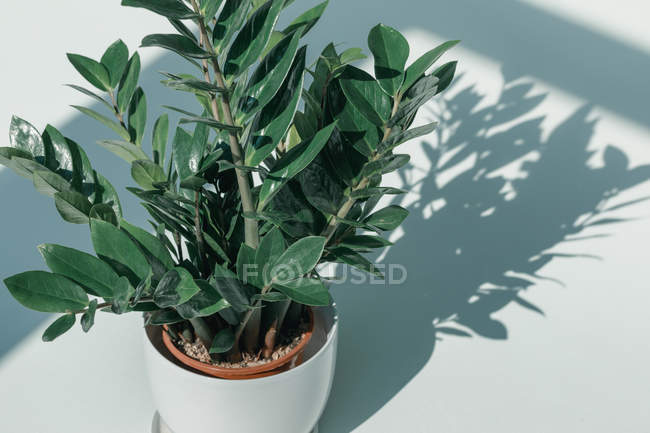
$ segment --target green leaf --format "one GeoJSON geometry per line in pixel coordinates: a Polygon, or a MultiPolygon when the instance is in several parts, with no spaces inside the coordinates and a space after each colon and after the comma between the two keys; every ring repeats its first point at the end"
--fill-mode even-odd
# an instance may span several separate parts
{"type": "Polygon", "coordinates": [[[342,90],[352,106],[373,124],[381,127],[387,121],[390,116],[392,105],[390,98],[381,88],[378,82],[371,76],[362,70],[347,64],[339,80],[342,90]]]}
{"type": "Polygon", "coordinates": [[[300,32],[301,36],[305,36],[306,33],[309,32],[318,21],[327,7],[329,2],[329,0],[323,2],[308,10],[296,18],[288,27],[283,30],[283,33],[287,34],[297,29],[302,28],[300,32]]]}
{"type": "Polygon", "coordinates": [[[98,121],[111,129],[119,135],[123,140],[130,141],[130,135],[128,131],[122,126],[116,122],[106,117],[95,111],[81,106],[77,106],[73,105],[72,107],[76,109],[94,119],[98,121]]]}
{"type": "Polygon", "coordinates": [[[269,292],[262,294],[257,294],[252,297],[254,301],[260,300],[266,302],[280,302],[287,301],[289,298],[284,294],[280,292],[269,292]]]}
{"type": "Polygon", "coordinates": [[[256,250],[246,244],[242,244],[239,249],[236,262],[237,277],[245,284],[251,284],[261,288],[262,284],[261,271],[255,267],[256,250]]]}
{"type": "Polygon", "coordinates": [[[121,206],[116,190],[104,176],[95,171],[94,174],[94,188],[95,186],[94,195],[95,196],[94,203],[105,203],[112,206],[116,216],[121,217],[122,213],[121,206]]]}
{"type": "Polygon", "coordinates": [[[289,180],[295,176],[302,170],[318,155],[329,139],[336,125],[336,122],[318,131],[315,136],[309,140],[305,141],[293,148],[277,162],[272,171],[266,178],[263,183],[260,191],[259,200],[257,211],[261,212],[274,196],[289,180]]]}
{"type": "Polygon", "coordinates": [[[396,96],[403,82],[404,76],[404,70],[409,54],[409,46],[408,42],[400,32],[393,28],[380,24],[370,30],[368,38],[368,44],[370,49],[374,56],[375,66],[375,74],[382,89],[390,96],[396,96]]]}
{"type": "Polygon", "coordinates": [[[75,191],[69,190],[67,191],[61,191],[54,194],[55,205],[60,215],[65,221],[76,224],[87,224],[89,221],[89,216],[92,205],[85,196],[75,191]]]}
{"type": "Polygon", "coordinates": [[[84,332],[88,332],[94,324],[95,315],[98,302],[94,299],[90,301],[87,311],[82,315],[80,322],[81,322],[82,329],[84,332]]]}
{"type": "Polygon", "coordinates": [[[227,90],[214,84],[199,80],[189,74],[173,74],[166,72],[162,72],[160,73],[170,79],[161,81],[162,84],[175,89],[195,93],[206,92],[211,94],[226,93],[227,90]]]}
{"type": "Polygon", "coordinates": [[[182,0],[122,0],[122,6],[128,6],[140,8],[144,8],[161,15],[169,18],[184,19],[190,19],[196,17],[195,13],[185,5],[182,0]]]}
{"type": "Polygon", "coordinates": [[[251,166],[257,166],[271,154],[286,134],[291,124],[298,106],[302,92],[306,49],[302,48],[296,56],[294,63],[281,88],[271,101],[262,110],[255,118],[252,125],[252,131],[250,135],[250,144],[247,148],[245,163],[251,166]]]}
{"type": "Polygon", "coordinates": [[[434,131],[438,127],[438,122],[433,122],[423,126],[410,129],[405,131],[401,131],[391,135],[388,139],[380,143],[377,149],[379,153],[385,153],[391,151],[396,147],[415,138],[427,135],[434,131]]]}
{"type": "Polygon", "coordinates": [[[201,290],[188,301],[175,307],[176,311],[185,319],[191,319],[197,317],[203,317],[210,316],[231,306],[208,281],[202,280],[195,280],[195,282],[201,290]]]}
{"type": "Polygon", "coordinates": [[[340,57],[340,61],[342,65],[346,65],[356,61],[362,60],[368,58],[363,52],[361,48],[355,48],[350,48],[341,53],[340,57]]]}
{"type": "Polygon", "coordinates": [[[66,313],[81,310],[88,305],[88,297],[82,288],[64,276],[41,271],[29,271],[4,279],[5,284],[14,298],[25,307],[36,311],[54,313],[66,313]]]}
{"type": "Polygon", "coordinates": [[[249,309],[249,300],[242,282],[237,277],[233,272],[216,263],[214,272],[210,282],[217,290],[223,298],[227,300],[234,310],[241,313],[249,309]]]}
{"type": "Polygon", "coordinates": [[[262,274],[263,285],[266,286],[271,282],[270,267],[274,265],[285,250],[285,241],[280,229],[274,226],[262,239],[255,255],[255,263],[257,266],[257,272],[262,274]]]}
{"type": "Polygon", "coordinates": [[[68,53],[67,56],[68,59],[79,73],[91,84],[100,90],[106,91],[110,88],[111,79],[110,81],[109,73],[105,66],[94,60],[81,55],[68,53]]]}
{"type": "Polygon", "coordinates": [[[119,315],[125,313],[129,310],[129,306],[131,297],[135,292],[135,290],[130,283],[127,277],[123,276],[119,278],[117,283],[114,289],[111,308],[114,313],[119,315]]]}
{"type": "Polygon", "coordinates": [[[217,12],[221,6],[223,0],[200,0],[200,9],[201,13],[206,21],[207,22],[211,21],[215,16],[217,12]]]}
{"type": "Polygon", "coordinates": [[[66,84],[66,86],[78,91],[83,94],[88,96],[105,105],[109,110],[113,111],[113,106],[107,101],[99,95],[95,93],[80,86],[75,85],[71,84],[66,84]]]}
{"type": "Polygon", "coordinates": [[[33,173],[33,182],[36,189],[40,192],[48,196],[53,197],[55,193],[70,190],[70,184],[61,176],[49,170],[38,170],[33,173]]]}
{"type": "Polygon", "coordinates": [[[109,265],[96,257],[87,253],[63,246],[52,244],[41,244],[38,248],[47,265],[53,272],[67,277],[86,288],[89,293],[105,298],[111,298],[113,295],[113,289],[117,284],[118,276],[109,265]]]}
{"type": "Polygon", "coordinates": [[[423,55],[414,62],[406,69],[404,81],[402,85],[400,93],[405,93],[417,80],[421,78],[432,65],[447,51],[459,43],[461,41],[456,40],[452,41],[448,41],[429,51],[423,55]]]}
{"type": "Polygon", "coordinates": [[[129,234],[129,236],[139,244],[145,251],[147,253],[154,257],[168,270],[174,267],[174,263],[169,251],[161,241],[157,237],[142,229],[129,223],[125,219],[120,219],[120,228],[129,234]]]}
{"type": "Polygon", "coordinates": [[[241,122],[243,123],[253,115],[267,105],[276,94],[282,85],[293,63],[297,52],[300,39],[300,34],[297,32],[288,35],[278,42],[272,50],[266,55],[252,75],[244,92],[245,96],[241,99],[240,110],[242,114],[241,122]]]}
{"type": "MultiPolygon", "coordinates": [[[[138,84],[141,65],[139,54],[135,52],[127,64],[126,70],[121,79],[117,99],[117,105],[120,113],[125,113],[129,106],[138,84]]],[[[127,136],[126,141],[130,140],[127,136]]]]}
{"type": "Polygon", "coordinates": [[[364,249],[362,250],[381,248],[392,245],[393,243],[379,236],[367,235],[352,235],[354,236],[349,236],[343,239],[339,244],[341,247],[345,247],[353,249],[364,249]]]}
{"type": "Polygon", "coordinates": [[[230,328],[224,328],[217,333],[212,342],[209,352],[211,354],[218,354],[227,352],[234,346],[235,340],[235,336],[233,330],[230,328]]]}
{"type": "Polygon", "coordinates": [[[368,273],[384,279],[384,275],[375,265],[360,254],[348,248],[342,247],[331,249],[330,253],[334,255],[338,261],[361,270],[368,273]]]}
{"type": "Polygon", "coordinates": [[[184,268],[180,267],[176,267],[165,274],[154,291],[153,297],[155,304],[162,308],[174,307],[189,301],[193,296],[197,294],[200,290],[194,281],[191,274],[184,268]]]}
{"type": "Polygon", "coordinates": [[[54,340],[72,328],[75,323],[76,319],[75,314],[67,314],[60,317],[47,328],[44,332],[42,336],[42,341],[46,342],[50,342],[54,340]]]}
{"type": "MultiPolygon", "coordinates": [[[[165,113],[158,118],[154,125],[152,146],[153,150],[153,156],[154,162],[158,164],[162,167],[164,167],[166,153],[166,149],[169,133],[169,116],[165,113]]],[[[136,158],[140,160],[145,158],[136,158]]]]}
{"type": "Polygon", "coordinates": [[[116,226],[118,223],[117,216],[112,206],[108,204],[104,203],[99,203],[94,205],[93,205],[90,211],[89,216],[91,218],[99,219],[110,223],[116,226]]]}
{"type": "Polygon", "coordinates": [[[190,177],[198,171],[201,157],[193,146],[193,136],[183,129],[181,128],[177,128],[173,143],[173,153],[172,155],[175,166],[180,178],[183,179],[190,177]]]}
{"type": "Polygon", "coordinates": [[[331,299],[329,292],[320,280],[308,278],[301,278],[299,279],[282,284],[275,284],[273,287],[283,293],[294,301],[302,304],[314,306],[329,306],[331,299]]]}
{"type": "Polygon", "coordinates": [[[391,205],[372,214],[363,221],[365,223],[385,231],[392,230],[398,227],[409,214],[408,210],[396,205],[391,205]]]}
{"type": "Polygon", "coordinates": [[[147,116],[147,110],[146,97],[141,87],[138,87],[133,95],[129,109],[128,117],[129,131],[131,138],[131,142],[134,142],[137,146],[141,147],[146,124],[147,116]]]}
{"type": "Polygon", "coordinates": [[[33,158],[45,157],[45,148],[40,134],[32,124],[16,116],[12,116],[9,133],[10,146],[18,150],[28,152],[33,158]]]}
{"type": "MultiPolygon", "coordinates": [[[[131,272],[123,272],[131,276],[130,280],[139,282],[147,277],[151,269],[145,257],[131,240],[128,235],[110,223],[94,219],[90,221],[91,237],[94,248],[98,256],[103,260],[107,261],[115,269],[117,264],[119,268],[129,270],[131,272]]],[[[116,270],[121,274],[120,270],[116,270]]]]}
{"type": "Polygon", "coordinates": [[[129,59],[128,49],[122,40],[118,40],[108,47],[101,59],[101,63],[109,73],[109,86],[112,90],[119,84],[129,59]]]}
{"type": "Polygon", "coordinates": [[[403,194],[407,192],[407,191],[398,188],[388,187],[372,187],[359,190],[352,191],[349,197],[356,199],[362,199],[378,195],[381,196],[388,194],[391,195],[403,194]]]}
{"type": "Polygon", "coordinates": [[[444,91],[451,83],[455,74],[456,67],[457,65],[457,61],[453,61],[443,65],[434,71],[432,75],[439,79],[437,93],[444,91]]]}
{"type": "Polygon", "coordinates": [[[282,284],[311,272],[321,258],[327,239],[320,236],[308,236],[297,241],[290,246],[272,265],[271,276],[275,282],[282,284]]]}
{"type": "Polygon", "coordinates": [[[180,323],[186,320],[178,314],[174,309],[167,309],[165,310],[161,310],[155,311],[150,315],[146,325],[160,326],[162,325],[180,323]]]}
{"type": "Polygon", "coordinates": [[[227,46],[232,37],[241,26],[245,20],[250,7],[250,0],[226,0],[218,19],[213,29],[213,46],[216,52],[221,52],[221,49],[227,46]]]}
{"type": "Polygon", "coordinates": [[[439,92],[439,79],[433,75],[423,77],[412,86],[407,94],[411,98],[402,102],[395,113],[391,118],[387,124],[388,127],[393,127],[404,119],[413,119],[419,109],[439,92]]]}
{"type": "Polygon", "coordinates": [[[167,176],[160,166],[149,160],[137,160],[132,163],[131,174],[134,180],[145,190],[151,190],[155,189],[154,184],[159,182],[163,182],[167,180],[167,176]]]}
{"type": "Polygon", "coordinates": [[[226,76],[237,76],[258,60],[268,42],[270,36],[280,13],[282,9],[282,1],[269,0],[254,12],[237,35],[228,52],[224,68],[224,72],[226,76]]]}
{"type": "Polygon", "coordinates": [[[243,128],[240,127],[226,124],[215,120],[210,118],[202,117],[190,117],[180,119],[179,124],[202,123],[219,130],[238,132],[243,128]]]}
{"type": "Polygon", "coordinates": [[[137,160],[147,160],[148,156],[143,152],[141,148],[129,142],[116,140],[101,140],[96,143],[124,160],[130,164],[137,160]]]}
{"type": "Polygon", "coordinates": [[[210,57],[210,54],[205,51],[193,40],[184,35],[176,34],[154,34],[144,37],[141,43],[141,47],[158,47],[170,50],[187,57],[201,59],[206,59],[210,57]]]}
{"type": "MultiPolygon", "coordinates": [[[[31,160],[32,156],[29,152],[11,147],[0,147],[0,163],[14,170],[18,174],[24,177],[28,178],[32,178],[32,170],[26,170],[19,164],[12,162],[12,158],[16,157],[25,160],[31,160]]],[[[40,168],[45,168],[41,166],[40,168]]]]}

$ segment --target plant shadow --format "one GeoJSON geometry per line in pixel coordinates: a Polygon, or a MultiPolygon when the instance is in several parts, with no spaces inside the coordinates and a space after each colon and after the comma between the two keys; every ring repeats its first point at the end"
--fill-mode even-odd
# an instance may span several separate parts
{"type": "Polygon", "coordinates": [[[507,325],[491,315],[513,302],[542,315],[542,309],[525,300],[523,293],[540,279],[539,270],[555,257],[569,257],[573,255],[548,252],[551,248],[578,238],[586,228],[618,222],[608,216],[608,199],[650,178],[650,165],[630,169],[628,158],[619,149],[610,146],[602,154],[602,165],[592,164],[597,152],[588,148],[597,121],[587,119],[592,107],[583,106],[543,139],[541,125],[542,117],[510,123],[536,108],[546,95],[528,96],[533,85],[515,79],[506,85],[497,102],[486,107],[477,91],[471,86],[431,108],[431,115],[441,123],[435,143],[424,142],[420,144],[427,161],[417,161],[418,166],[431,165],[431,169],[422,174],[422,168],[410,167],[401,174],[405,190],[415,188],[419,199],[410,203],[400,203],[412,212],[403,225],[403,236],[379,259],[381,263],[404,265],[409,273],[406,282],[398,285],[340,285],[333,288],[341,319],[340,350],[332,394],[320,424],[321,431],[327,433],[349,432],[369,418],[401,390],[429,361],[441,337],[474,336],[502,340],[508,337],[507,325]]]}

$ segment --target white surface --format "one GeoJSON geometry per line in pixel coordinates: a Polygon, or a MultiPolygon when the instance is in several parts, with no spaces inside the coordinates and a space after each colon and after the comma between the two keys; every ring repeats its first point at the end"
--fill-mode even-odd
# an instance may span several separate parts
{"type": "MultiPolygon", "coordinates": [[[[543,309],[544,317],[512,303],[490,315],[507,327],[507,339],[444,337],[433,346],[433,333],[422,332],[421,341],[410,335],[431,325],[408,311],[411,291],[424,288],[405,286],[401,291],[342,287],[335,289],[341,310],[341,352],[332,398],[321,424],[321,433],[409,431],[416,433],[442,432],[467,433],[492,432],[641,432],[650,430],[650,372],[650,351],[647,342],[650,269],[648,259],[650,202],[643,202],[609,214],[637,220],[589,229],[580,235],[607,233],[612,236],[561,244],[554,250],[598,256],[594,258],[555,258],[537,273],[561,281],[563,285],[540,279],[526,291],[525,299],[543,309]],[[398,361],[411,356],[407,349],[418,349],[420,357],[408,369],[398,361]],[[377,313],[372,327],[356,318],[377,313]],[[378,351],[368,343],[371,339],[385,341],[378,351]],[[400,371],[384,366],[391,361],[400,371]],[[390,298],[390,309],[380,302],[390,298]]],[[[43,328],[36,330],[0,362],[0,430],[30,433],[69,432],[147,432],[155,409],[147,387],[140,344],[140,318],[101,316],[90,336],[76,329],[52,345],[39,342],[43,328]]],[[[121,35],[133,48],[140,36],[159,27],[161,22],[150,14],[121,10],[115,2],[39,2],[12,2],[12,12],[0,16],[3,54],[5,59],[0,116],[8,121],[10,113],[22,114],[41,127],[47,121],[66,119],[71,111],[66,104],[79,101],[58,84],[70,81],[74,74],[63,56],[64,50],[100,55],[100,50],[121,35]],[[32,51],[36,45],[52,71],[45,75],[35,67],[32,51]],[[60,29],[68,26],[72,16],[84,30],[82,38],[60,29]]],[[[629,158],[630,167],[650,163],[650,135],[647,124],[640,124],[610,108],[623,106],[615,102],[609,107],[594,107],[588,116],[599,119],[589,140],[590,149],[597,150],[589,164],[602,165],[605,145],[613,144],[629,158]]],[[[542,135],[544,141],[588,98],[538,78],[532,69],[521,81],[536,83],[530,93],[549,92],[545,101],[514,123],[543,114],[542,135]]],[[[511,66],[482,53],[460,48],[452,56],[460,60],[464,86],[476,83],[488,108],[504,90],[500,68],[511,66]]],[[[416,266],[408,269],[412,280],[438,288],[452,263],[434,262],[436,248],[441,248],[433,236],[431,243],[410,243],[416,266]]],[[[599,2],[598,15],[612,20],[606,26],[637,47],[647,47],[646,28],[628,24],[628,11],[617,2],[599,2]]],[[[520,236],[486,236],[491,242],[477,260],[464,263],[457,276],[482,273],[484,262],[525,245],[525,233],[520,236]]],[[[572,14],[550,2],[544,7],[577,27],[595,20],[589,13],[574,15],[591,8],[592,2],[576,1],[572,14]]],[[[465,31],[460,24],[455,34],[438,35],[412,27],[407,34],[420,53],[441,39],[462,37],[465,31]]],[[[614,199],[614,203],[650,196],[650,182],[644,182],[614,199]]],[[[484,234],[470,226],[459,229],[455,227],[427,227],[432,231],[459,233],[459,245],[463,232],[480,241],[484,234]]],[[[567,183],[566,189],[579,192],[572,196],[557,195],[557,200],[579,201],[590,186],[567,183]]],[[[428,164],[417,142],[409,146],[416,166],[426,169],[428,164]]],[[[546,51],[530,53],[553,65],[555,47],[545,45],[546,51]]],[[[517,223],[530,232],[546,228],[543,221],[517,223]]],[[[388,11],[379,8],[374,12],[389,24],[399,8],[388,11]]],[[[509,33],[507,23],[486,28],[487,34],[509,33]]],[[[557,204],[552,197],[540,197],[547,207],[557,204]]],[[[607,86],[627,84],[619,77],[607,86]]],[[[456,247],[460,257],[468,252],[460,245],[456,247]]],[[[434,305],[439,301],[432,296],[424,300],[434,305]]],[[[550,185],[556,179],[552,172],[547,178],[550,185]]],[[[613,53],[601,54],[605,63],[613,53]]],[[[356,35],[350,42],[363,43],[356,35]]],[[[460,167],[451,179],[468,167],[460,167]]],[[[457,191],[461,195],[481,191],[457,191]]],[[[342,2],[331,6],[340,11],[342,2]]],[[[595,88],[589,97],[599,97],[595,88]]],[[[421,2],[413,2],[416,13],[421,2]]],[[[632,71],[637,76],[648,71],[632,71]]],[[[579,61],[581,52],[572,53],[579,61]]]]}
{"type": "Polygon", "coordinates": [[[333,379],[338,338],[338,328],[333,309],[318,309],[315,313],[315,321],[313,339],[308,345],[312,348],[318,347],[317,352],[309,356],[310,348],[306,349],[305,360],[301,365],[282,374],[257,379],[228,381],[199,375],[178,367],[165,357],[146,339],[145,344],[145,363],[152,388],[154,401],[162,418],[174,433],[213,433],[217,431],[247,433],[308,433],[312,431],[325,407],[333,379]]]}

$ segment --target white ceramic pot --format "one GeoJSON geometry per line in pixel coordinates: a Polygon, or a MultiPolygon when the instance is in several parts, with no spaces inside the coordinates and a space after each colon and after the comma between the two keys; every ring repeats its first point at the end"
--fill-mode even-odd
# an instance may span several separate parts
{"type": "Polygon", "coordinates": [[[162,343],[160,327],[150,327],[145,334],[145,360],[154,402],[164,423],[175,433],[307,433],[315,429],[327,402],[334,374],[338,336],[338,321],[334,307],[314,308],[314,333],[304,352],[304,362],[296,368],[273,376],[247,380],[226,380],[203,375],[182,365],[171,356],[162,343]]]}

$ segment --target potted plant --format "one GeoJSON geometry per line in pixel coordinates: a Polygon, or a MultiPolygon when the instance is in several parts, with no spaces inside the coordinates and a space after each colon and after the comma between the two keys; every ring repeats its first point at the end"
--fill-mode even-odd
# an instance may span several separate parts
{"type": "Polygon", "coordinates": [[[152,232],[125,221],[117,193],[107,179],[94,170],[82,147],[48,124],[43,133],[16,116],[10,124],[10,146],[0,148],[0,162],[32,181],[37,190],[53,198],[58,212],[66,222],[89,225],[95,255],[58,245],[38,246],[51,272],[29,271],[4,279],[9,291],[22,305],[37,311],[62,314],[42,335],[49,342],[71,329],[78,317],[84,332],[91,330],[97,311],[118,314],[141,312],[145,316],[148,369],[156,402],[163,417],[177,433],[224,430],[304,433],[314,426],[324,407],[332,380],[336,348],[336,323],[323,309],[332,305],[325,278],[317,271],[322,263],[342,263],[381,277],[381,272],[362,254],[391,245],[381,234],[399,227],[408,211],[396,205],[375,209],[382,195],[405,192],[382,184],[382,176],[407,164],[410,156],[394,152],[400,144],[433,131],[435,124],[410,127],[419,108],[451,84],[456,62],[447,63],[428,73],[435,61],[458,41],[441,44],[406,67],[410,47],[399,31],[380,24],[371,30],[367,41],[374,58],[374,77],[350,64],[366,57],[358,47],[340,51],[330,43],[311,67],[306,64],[307,48],[299,42],[321,17],[327,1],[307,11],[282,30],[276,27],[279,15],[292,0],[122,0],[123,5],[148,9],[168,19],[178,33],[149,35],[142,40],[142,47],[161,47],[177,53],[197,68],[194,74],[162,72],[164,86],[196,96],[196,110],[164,107],[182,115],[170,141],[170,117],[163,113],[153,125],[149,152],[144,144],[148,108],[145,93],[138,85],[140,61],[120,40],[111,45],[99,61],[69,53],[68,60],[95,89],[69,86],[103,103],[107,115],[81,106],[74,107],[111,129],[117,136],[97,143],[128,162],[137,187],[130,188],[151,216],[152,232]],[[320,332],[320,343],[311,337],[320,332]]]}

